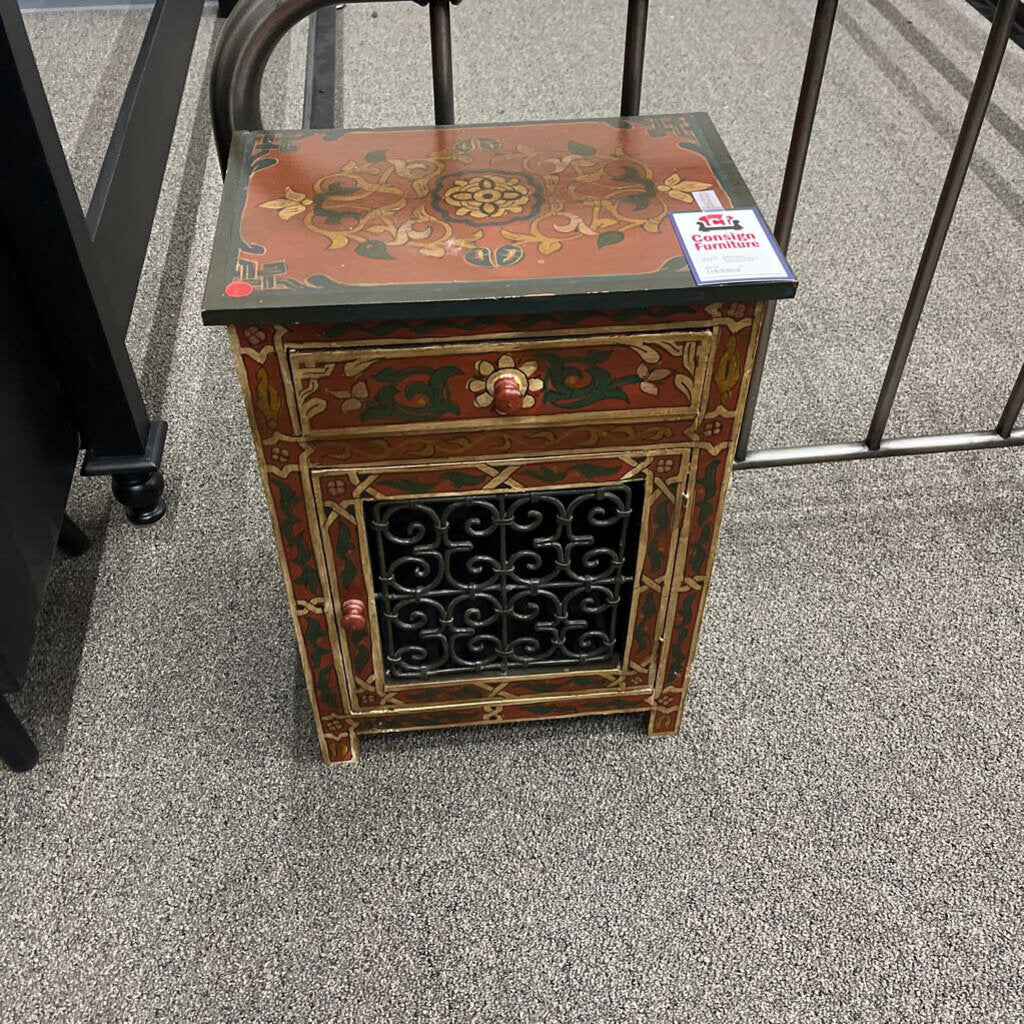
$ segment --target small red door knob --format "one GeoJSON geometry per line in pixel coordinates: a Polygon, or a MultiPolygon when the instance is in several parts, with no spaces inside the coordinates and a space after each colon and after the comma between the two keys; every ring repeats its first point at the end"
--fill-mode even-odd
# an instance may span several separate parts
{"type": "Polygon", "coordinates": [[[354,598],[343,601],[341,623],[346,630],[361,631],[367,627],[367,615],[365,602],[354,598]]]}
{"type": "Polygon", "coordinates": [[[525,394],[521,383],[516,376],[510,374],[498,377],[493,383],[494,405],[495,409],[499,414],[507,415],[519,412],[523,407],[525,394]]]}

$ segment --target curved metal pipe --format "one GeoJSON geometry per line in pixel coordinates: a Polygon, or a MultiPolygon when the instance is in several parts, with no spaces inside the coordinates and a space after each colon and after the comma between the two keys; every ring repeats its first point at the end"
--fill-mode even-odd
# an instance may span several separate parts
{"type": "Polygon", "coordinates": [[[236,7],[225,23],[212,61],[210,85],[211,118],[222,174],[225,170],[233,131],[242,129],[256,130],[261,128],[260,89],[267,62],[274,48],[290,28],[332,0],[242,0],[236,7]]]}
{"type": "MultiPolygon", "coordinates": [[[[222,174],[226,168],[232,133],[238,130],[258,130],[263,127],[260,106],[260,89],[268,60],[275,47],[290,29],[322,7],[331,6],[337,0],[240,0],[224,24],[212,62],[210,82],[210,98],[213,132],[222,174]]],[[[374,2],[372,0],[346,0],[350,3],[374,2]]],[[[416,0],[422,7],[430,0],[416,0]]]]}

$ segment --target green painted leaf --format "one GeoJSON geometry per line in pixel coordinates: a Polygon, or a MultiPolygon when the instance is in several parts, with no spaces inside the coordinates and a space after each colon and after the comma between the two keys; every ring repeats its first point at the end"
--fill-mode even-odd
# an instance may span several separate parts
{"type": "Polygon", "coordinates": [[[363,410],[360,415],[361,420],[367,422],[392,418],[401,415],[396,405],[397,388],[389,384],[384,386],[372,397],[363,410]]]}
{"type": "Polygon", "coordinates": [[[319,577],[316,570],[312,564],[311,555],[306,548],[297,546],[300,558],[303,559],[302,569],[299,575],[295,578],[295,582],[315,595],[319,589],[319,577]]]}
{"type": "Polygon", "coordinates": [[[369,152],[365,156],[366,162],[371,163],[383,162],[386,158],[386,150],[382,149],[369,152]]]}
{"type": "Polygon", "coordinates": [[[627,165],[624,169],[622,175],[613,176],[613,180],[629,183],[634,183],[641,182],[646,180],[642,174],[632,165],[627,165]]]}
{"type": "Polygon", "coordinates": [[[310,276],[306,282],[306,286],[317,288],[330,287],[338,284],[333,279],[326,275],[316,274],[310,276]]]}
{"type": "Polygon", "coordinates": [[[405,400],[411,400],[421,396],[429,400],[432,393],[430,381],[422,380],[412,382],[407,385],[404,396],[405,400]]]}
{"type": "Polygon", "coordinates": [[[601,248],[618,243],[624,240],[625,236],[623,232],[616,230],[609,230],[599,233],[597,240],[597,246],[601,248]]]}
{"type": "Polygon", "coordinates": [[[425,493],[430,491],[432,485],[429,482],[407,478],[401,479],[390,479],[386,481],[387,485],[391,488],[402,493],[425,493]]]}
{"type": "Polygon", "coordinates": [[[373,259],[388,260],[393,259],[385,244],[378,240],[373,239],[361,242],[356,248],[356,253],[362,256],[373,259]]]}
{"type": "Polygon", "coordinates": [[[595,155],[596,151],[594,147],[581,143],[570,141],[567,146],[569,152],[575,155],[582,156],[590,156],[595,155]]]}
{"type": "Polygon", "coordinates": [[[703,496],[698,502],[698,521],[701,525],[711,518],[713,511],[713,504],[710,500],[716,489],[716,478],[719,465],[718,460],[712,460],[707,465],[700,482],[703,489],[703,496]]]}
{"type": "Polygon", "coordinates": [[[490,249],[487,247],[475,247],[464,252],[464,259],[472,265],[480,267],[493,267],[493,262],[490,249]]]}
{"type": "Polygon", "coordinates": [[[325,666],[318,674],[317,679],[316,688],[318,696],[318,702],[323,706],[333,710],[337,708],[338,703],[331,685],[331,670],[329,666],[325,666]]]}
{"type": "Polygon", "coordinates": [[[452,470],[443,474],[445,479],[451,481],[454,485],[461,486],[478,486],[484,483],[486,479],[483,474],[476,474],[468,473],[456,470],[452,470]]]}
{"type": "Polygon", "coordinates": [[[696,574],[703,571],[704,564],[710,548],[712,528],[710,522],[702,528],[696,539],[692,541],[688,551],[688,555],[691,574],[696,574]]]}
{"type": "Polygon", "coordinates": [[[684,601],[682,609],[679,614],[679,618],[683,626],[687,626],[691,623],[693,616],[694,604],[697,596],[691,592],[684,601]]]}
{"type": "Polygon", "coordinates": [[[323,628],[318,618],[310,615],[305,623],[305,627],[304,635],[311,645],[316,646],[325,635],[323,628]]]}
{"type": "Polygon", "coordinates": [[[684,256],[673,257],[665,261],[659,269],[663,272],[672,272],[679,271],[684,272],[689,270],[689,265],[685,257],[684,256]]]}
{"type": "Polygon", "coordinates": [[[603,477],[607,477],[609,473],[609,467],[588,463],[580,463],[574,468],[588,479],[597,479],[603,477]]]}
{"type": "Polygon", "coordinates": [[[667,501],[662,500],[657,503],[654,508],[654,520],[656,527],[660,530],[667,530],[669,523],[670,508],[667,501]]]}
{"type": "Polygon", "coordinates": [[[357,672],[362,672],[368,663],[370,658],[369,650],[364,646],[360,646],[356,651],[353,660],[353,666],[357,672]]]}
{"type": "Polygon", "coordinates": [[[338,559],[337,567],[339,572],[339,581],[342,586],[347,588],[354,581],[356,570],[353,558],[353,543],[351,533],[347,524],[339,520],[338,535],[338,541],[335,548],[338,559]]]}
{"type": "Polygon", "coordinates": [[[558,482],[564,479],[566,475],[566,471],[558,471],[546,466],[540,466],[524,471],[523,475],[539,480],[545,483],[551,483],[558,482]]]}

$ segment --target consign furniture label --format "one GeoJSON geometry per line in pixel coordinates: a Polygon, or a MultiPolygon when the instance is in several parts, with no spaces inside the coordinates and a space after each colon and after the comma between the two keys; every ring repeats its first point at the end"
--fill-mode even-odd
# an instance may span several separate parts
{"type": "Polygon", "coordinates": [[[741,282],[796,280],[757,209],[736,209],[732,210],[673,213],[672,220],[695,281],[699,285],[741,282]]]}

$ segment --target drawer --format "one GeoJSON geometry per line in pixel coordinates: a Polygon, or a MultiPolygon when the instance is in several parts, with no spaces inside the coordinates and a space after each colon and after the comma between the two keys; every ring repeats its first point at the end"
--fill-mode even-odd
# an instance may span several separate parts
{"type": "Polygon", "coordinates": [[[336,437],[348,434],[417,433],[431,423],[475,430],[518,423],[565,423],[622,420],[698,419],[706,406],[710,361],[718,327],[693,330],[550,340],[530,339],[444,345],[426,345],[365,349],[289,349],[289,360],[302,434],[307,437],[336,437]]]}
{"type": "Polygon", "coordinates": [[[680,536],[684,537],[693,452],[683,450],[654,456],[578,457],[430,466],[313,471],[310,479],[336,646],[336,666],[354,713],[385,714],[450,705],[552,700],[570,696],[586,700],[626,693],[652,693],[659,680],[661,644],[680,536]]]}

